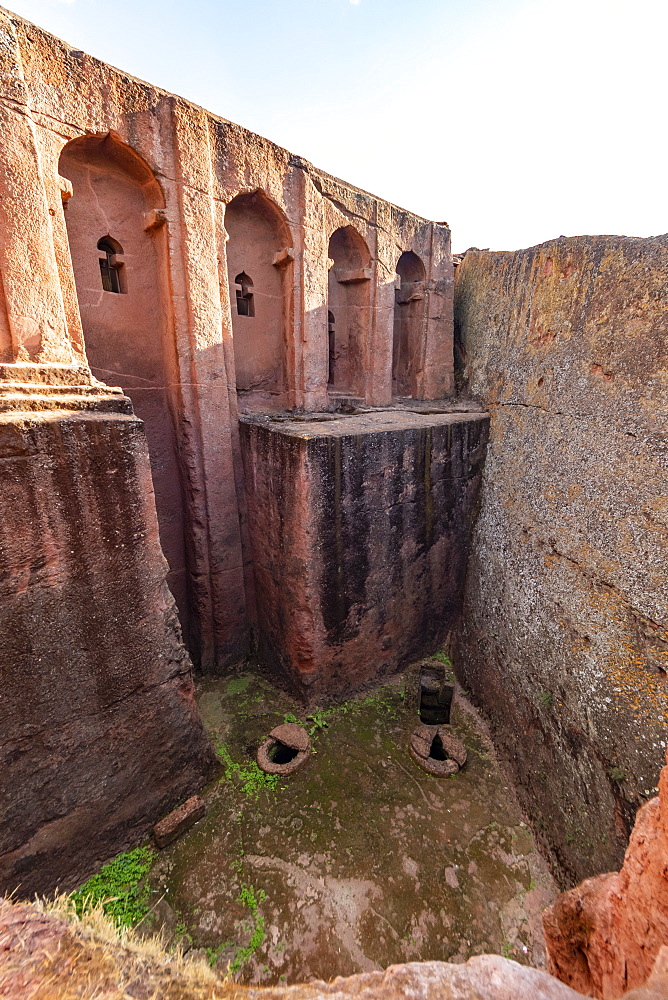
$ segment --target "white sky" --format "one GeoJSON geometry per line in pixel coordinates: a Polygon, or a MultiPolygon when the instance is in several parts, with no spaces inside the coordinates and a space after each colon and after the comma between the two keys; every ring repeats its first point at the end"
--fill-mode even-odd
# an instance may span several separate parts
{"type": "Polygon", "coordinates": [[[563,235],[606,233],[646,236],[668,231],[666,108],[668,85],[668,3],[664,0],[384,0],[191,0],[187,4],[166,0],[4,0],[16,12],[105,61],[200,104],[279,143],[327,171],[424,216],[451,224],[455,251],[472,246],[511,250],[563,235]]]}

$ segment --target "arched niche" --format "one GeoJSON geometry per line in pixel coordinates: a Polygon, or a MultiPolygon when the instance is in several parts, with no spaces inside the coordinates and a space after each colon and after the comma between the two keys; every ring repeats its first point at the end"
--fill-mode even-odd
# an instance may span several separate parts
{"type": "Polygon", "coordinates": [[[350,225],[336,230],[330,238],[328,253],[331,263],[328,280],[328,300],[329,390],[334,393],[364,396],[367,371],[367,344],[369,325],[369,306],[371,266],[371,256],[367,245],[360,233],[350,225]]]}
{"type": "Polygon", "coordinates": [[[225,228],[228,234],[227,259],[237,392],[241,409],[254,411],[279,409],[288,405],[288,345],[292,328],[292,265],[291,234],[285,217],[276,204],[260,191],[238,195],[227,205],[225,213],[225,228]]]}
{"type": "Polygon", "coordinates": [[[417,381],[421,363],[424,322],[425,268],[420,258],[412,250],[402,253],[397,263],[396,270],[393,340],[393,362],[392,367],[393,397],[409,397],[416,396],[418,392],[417,381]]]}
{"type": "Polygon", "coordinates": [[[65,203],[65,219],[88,360],[94,375],[102,381],[122,388],[132,401],[135,412],[145,423],[162,548],[169,564],[168,583],[177,602],[186,637],[188,618],[184,504],[174,427],[178,404],[175,394],[178,381],[167,268],[168,252],[162,190],[148,164],[118,137],[111,133],[76,138],[63,147],[58,172],[72,182],[73,194],[65,203]]]}

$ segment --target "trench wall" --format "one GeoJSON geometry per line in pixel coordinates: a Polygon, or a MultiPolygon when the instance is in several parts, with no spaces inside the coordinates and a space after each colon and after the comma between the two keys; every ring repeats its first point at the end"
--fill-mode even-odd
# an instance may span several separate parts
{"type": "Polygon", "coordinates": [[[140,841],[155,821],[200,787],[213,772],[216,762],[195,705],[190,660],[182,644],[175,605],[165,581],[167,566],[160,547],[146,443],[141,423],[124,400],[127,412],[8,411],[0,414],[0,566],[0,773],[0,892],[19,890],[21,896],[75,887],[113,855],[140,841]]]}
{"type": "Polygon", "coordinates": [[[259,641],[264,661],[276,667],[306,701],[342,696],[391,672],[438,646],[458,620],[470,527],[484,460],[488,421],[485,413],[423,415],[390,411],[325,421],[275,423],[247,418],[240,423],[248,498],[248,519],[254,566],[259,641]]]}
{"type": "Polygon", "coordinates": [[[668,340],[668,240],[603,237],[563,238],[515,253],[467,252],[456,278],[456,361],[460,386],[481,400],[491,413],[490,439],[482,486],[480,508],[472,540],[457,658],[459,675],[491,719],[497,745],[512,769],[528,813],[567,881],[619,867],[636,808],[654,794],[666,744],[668,639],[666,544],[668,529],[668,495],[665,410],[668,340]]]}

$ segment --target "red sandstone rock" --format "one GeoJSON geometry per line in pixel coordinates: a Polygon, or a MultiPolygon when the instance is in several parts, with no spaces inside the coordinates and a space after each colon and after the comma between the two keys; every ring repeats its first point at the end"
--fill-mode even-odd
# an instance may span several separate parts
{"type": "Polygon", "coordinates": [[[621,871],[591,878],[560,897],[544,914],[544,924],[551,972],[574,988],[591,995],[609,1000],[620,997],[627,990],[641,985],[648,979],[661,948],[668,945],[668,765],[661,772],[659,795],[644,805],[638,813],[621,871]]]}
{"type": "Polygon", "coordinates": [[[479,412],[449,413],[444,405],[439,412],[373,411],[327,421],[242,419],[240,429],[245,469],[249,533],[252,549],[260,644],[263,660],[287,676],[303,697],[316,704],[323,697],[341,697],[370,681],[388,675],[440,643],[457,619],[466,558],[466,546],[487,440],[487,415],[479,412]]]}
{"type": "Polygon", "coordinates": [[[279,741],[289,747],[301,751],[307,751],[310,747],[310,740],[307,732],[304,727],[293,723],[287,723],[275,727],[269,734],[274,740],[279,741]]]}
{"type": "Polygon", "coordinates": [[[204,816],[206,809],[204,801],[197,795],[190,798],[171,812],[153,827],[152,834],[158,848],[163,848],[176,839],[185,832],[204,816]]]}
{"type": "Polygon", "coordinates": [[[423,725],[416,728],[411,736],[409,748],[414,760],[425,770],[434,775],[445,777],[457,773],[467,760],[467,751],[463,744],[452,735],[447,726],[433,726],[423,725]],[[442,748],[447,756],[445,760],[439,760],[430,756],[433,742],[437,736],[440,740],[442,748]]]}
{"type": "MultiPolygon", "coordinates": [[[[0,813],[0,889],[28,893],[72,889],[109,858],[140,841],[160,817],[203,785],[217,764],[195,704],[191,662],[182,644],[173,599],[165,584],[166,564],[161,553],[144,434],[123,397],[78,395],[68,386],[71,398],[82,410],[0,411],[0,663],[0,769],[4,801],[0,813]]],[[[34,399],[26,392],[24,407],[34,399]]]]}
{"type": "Polygon", "coordinates": [[[190,665],[165,579],[164,549],[189,648],[201,668],[211,671],[245,653],[256,607],[249,541],[242,538],[244,485],[237,424],[238,408],[274,410],[283,406],[333,408],[339,398],[329,392],[326,344],[329,289],[327,240],[340,230],[352,246],[332,293],[354,304],[359,287],[366,289],[363,322],[337,305],[337,331],[363,369],[354,372],[355,388],[369,404],[392,400],[394,328],[398,323],[413,389],[418,397],[440,397],[452,389],[452,273],[449,228],[407,213],[324,173],[258,136],[95,60],[5,10],[0,10],[0,653],[3,675],[0,715],[0,763],[8,796],[0,817],[0,885],[32,891],[72,886],[105,859],[141,838],[161,814],[201,785],[214,763],[194,702],[190,665]],[[403,249],[420,258],[425,281],[396,301],[393,276],[403,249]],[[401,314],[422,294],[422,323],[401,314]],[[144,424],[137,420],[120,392],[100,385],[122,383],[144,424]],[[256,295],[254,316],[235,295],[256,295]],[[255,284],[236,280],[248,268],[255,284]],[[368,260],[352,260],[363,244],[368,260]]]}
{"type": "Polygon", "coordinates": [[[658,525],[668,492],[663,440],[666,401],[663,374],[668,367],[668,237],[586,236],[553,240],[540,246],[509,252],[469,251],[457,269],[456,300],[459,372],[466,390],[491,410],[490,441],[468,560],[463,612],[454,636],[453,656],[459,677],[490,720],[495,746],[514,776],[521,802],[560,862],[570,886],[596,873],[620,868],[636,810],[657,783],[668,712],[666,675],[668,576],[665,533],[658,525]]]}
{"type": "Polygon", "coordinates": [[[581,1000],[581,996],[544,972],[529,968],[498,956],[486,955],[473,958],[463,965],[430,962],[391,966],[387,969],[335,979],[331,984],[317,981],[289,986],[243,987],[222,980],[208,969],[197,971],[167,955],[139,953],[101,939],[87,929],[83,931],[56,916],[40,913],[34,906],[0,901],[0,993],[7,1000],[61,1000],[108,996],[139,996],[162,1000],[338,1000],[528,1000],[581,1000]]]}
{"type": "Polygon", "coordinates": [[[253,412],[334,407],[342,393],[381,405],[407,390],[417,398],[440,398],[453,390],[450,228],[419,218],[331,176],[266,140],[88,56],[16,16],[2,10],[0,57],[0,363],[85,365],[86,355],[97,378],[123,387],[146,426],[162,541],[188,647],[198,665],[212,671],[247,652],[254,607],[252,570],[243,543],[243,478],[236,421],[239,409],[253,412]],[[337,353],[350,362],[346,372],[330,372],[326,345],[332,311],[337,353]],[[333,273],[328,270],[328,241],[338,233],[346,245],[333,273]],[[115,280],[103,288],[100,259],[115,280]],[[394,276],[400,268],[401,290],[395,297],[394,276]],[[99,241],[112,241],[109,258],[99,241]]]}
{"type": "Polygon", "coordinates": [[[300,769],[308,760],[311,749],[311,742],[307,732],[303,727],[296,724],[283,724],[274,728],[258,749],[256,757],[258,765],[264,772],[271,775],[288,776],[300,769]],[[293,758],[282,763],[272,759],[272,750],[277,744],[297,752],[293,758]]]}

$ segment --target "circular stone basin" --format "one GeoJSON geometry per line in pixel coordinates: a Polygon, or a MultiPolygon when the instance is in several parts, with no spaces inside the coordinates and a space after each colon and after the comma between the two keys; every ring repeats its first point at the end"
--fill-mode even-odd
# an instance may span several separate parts
{"type": "Polygon", "coordinates": [[[294,773],[305,764],[310,754],[311,748],[311,742],[307,733],[300,725],[289,723],[275,727],[261,744],[256,755],[257,764],[263,772],[273,775],[287,776],[294,773]]]}
{"type": "Polygon", "coordinates": [[[458,772],[466,764],[467,752],[463,744],[450,733],[448,726],[435,726],[421,725],[415,729],[411,736],[410,743],[410,749],[411,755],[418,765],[431,774],[437,776],[449,776],[458,772]]]}

